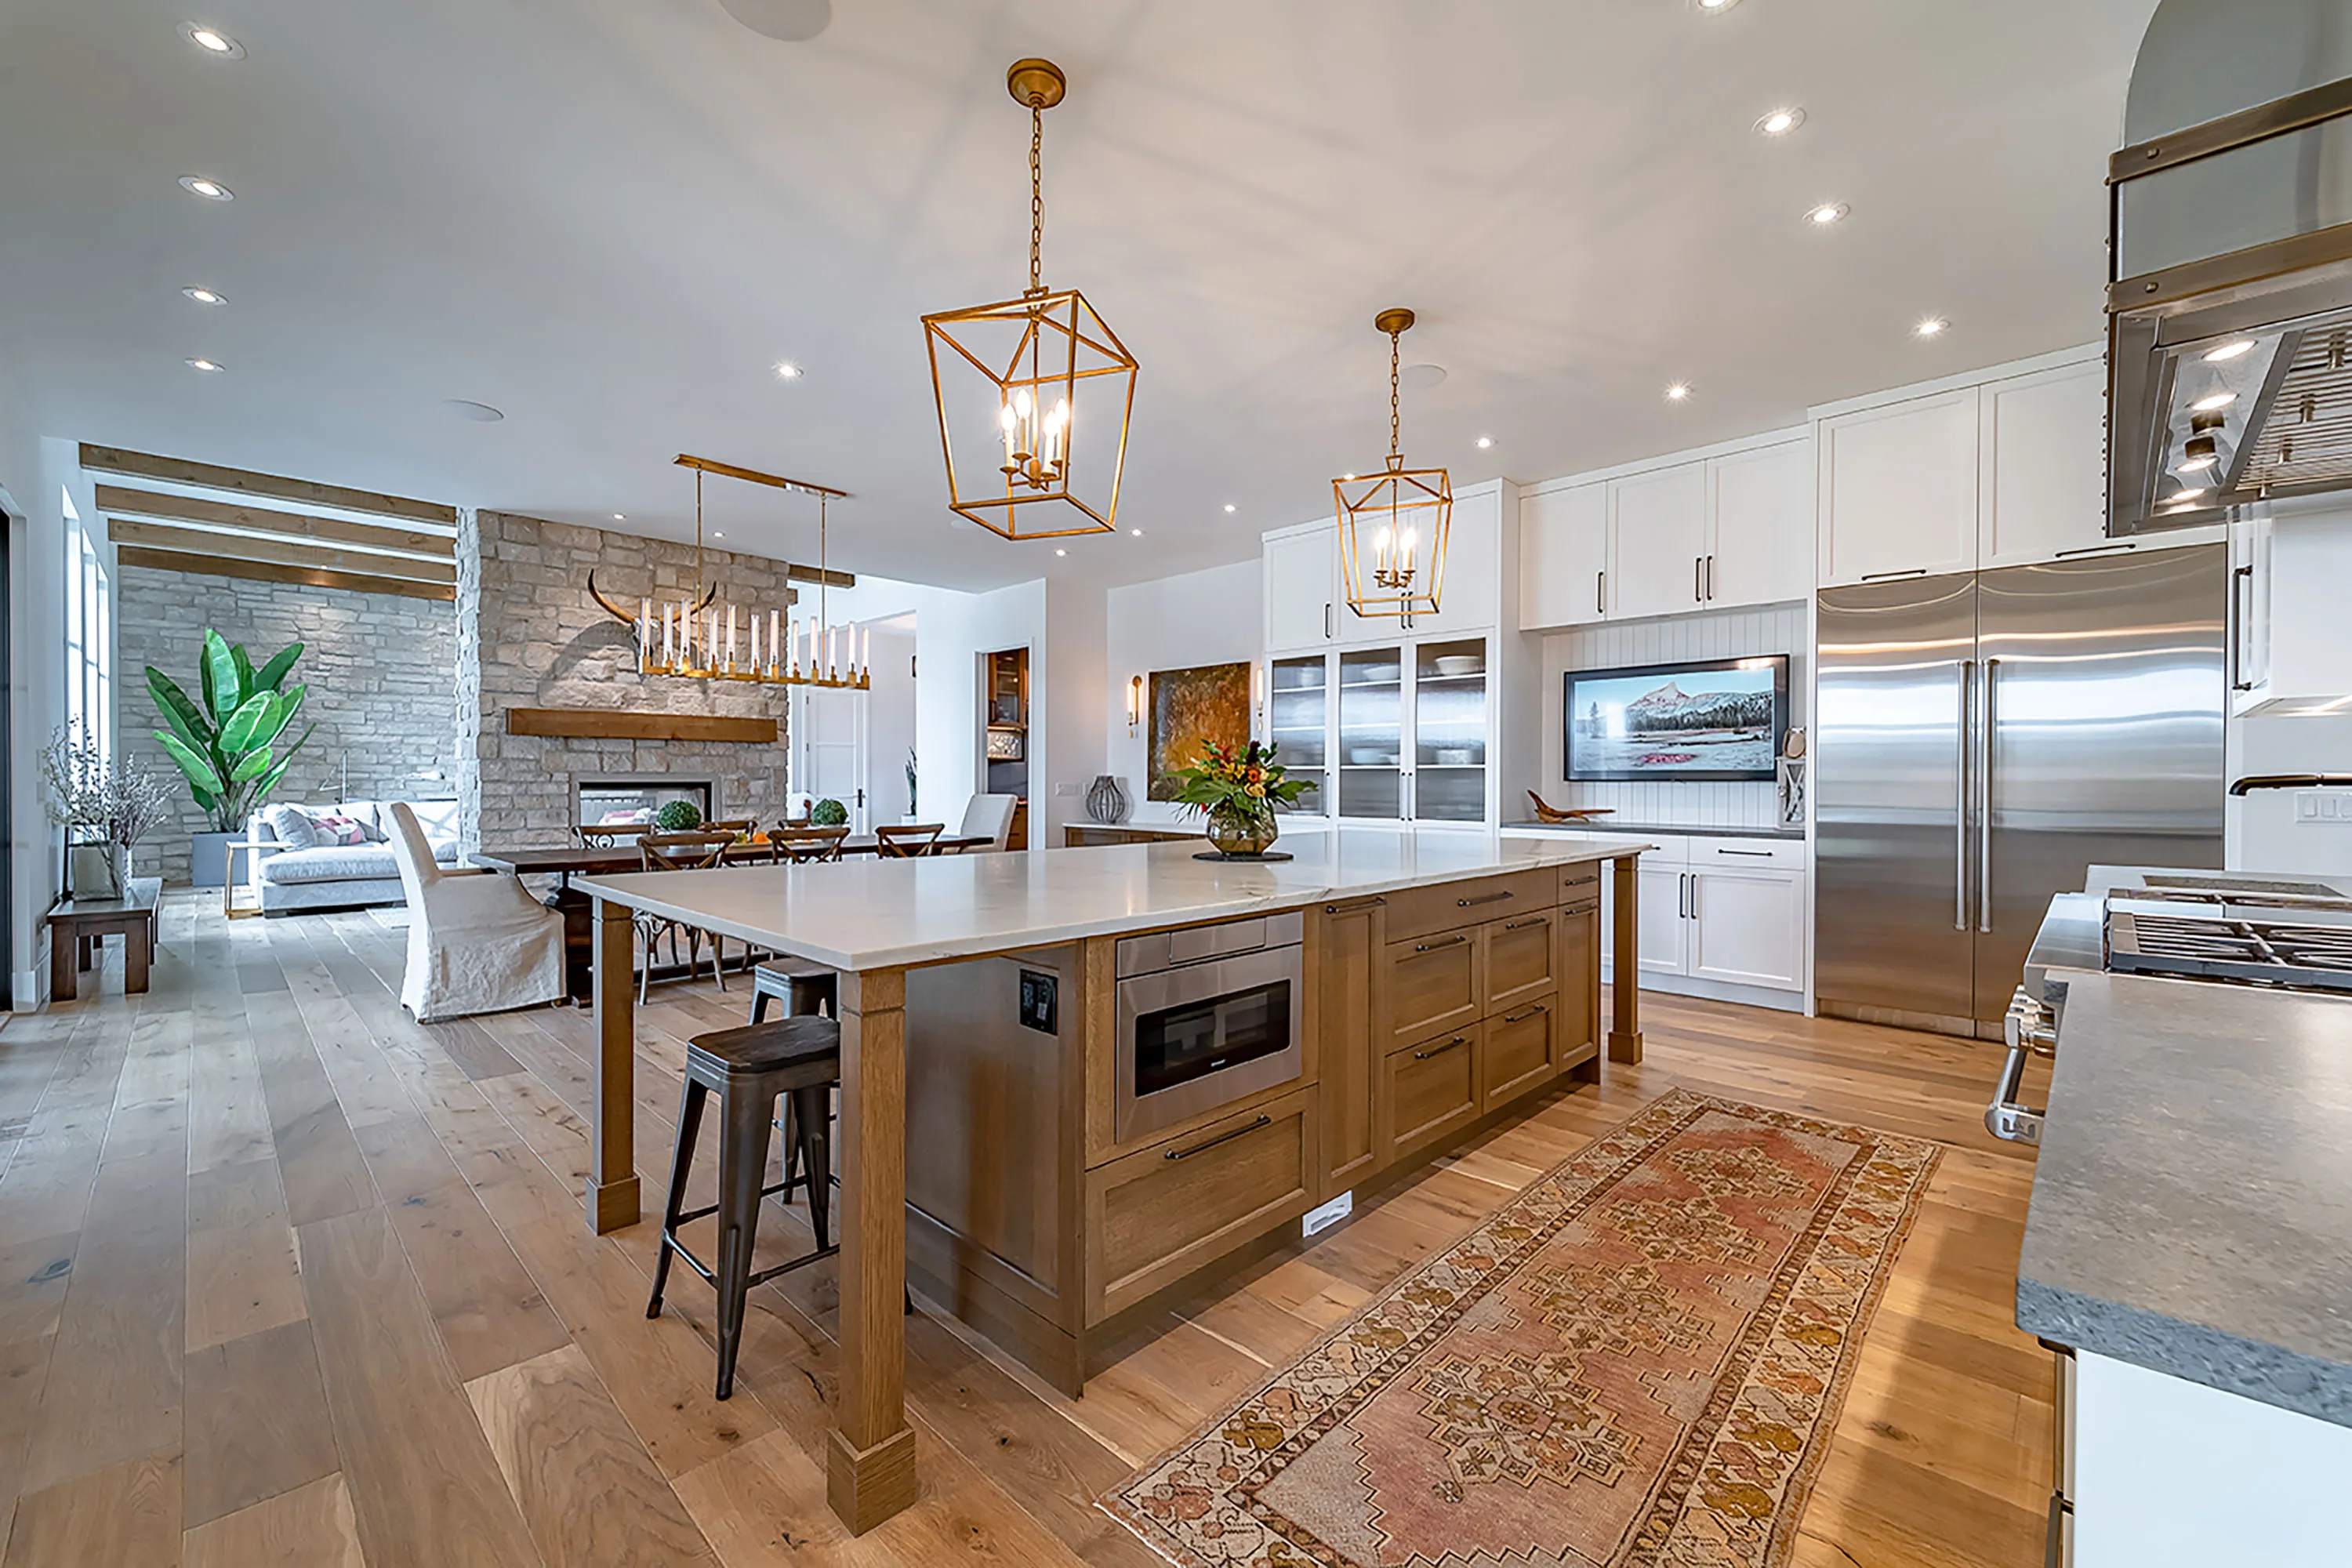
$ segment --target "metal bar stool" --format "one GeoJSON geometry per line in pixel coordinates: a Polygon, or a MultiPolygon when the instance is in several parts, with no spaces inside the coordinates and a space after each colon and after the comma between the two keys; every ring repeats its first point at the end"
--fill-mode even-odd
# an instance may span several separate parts
{"type": "Polygon", "coordinates": [[[829,1235],[830,1096],[840,1077],[839,1026],[832,1018],[798,1014],[772,1022],[698,1035],[689,1042],[672,1168],[647,1317],[658,1317],[673,1252],[715,1289],[719,1305],[716,1398],[730,1397],[748,1291],[762,1282],[838,1252],[829,1235]],[[761,1186],[776,1099],[789,1095],[793,1108],[794,1152],[803,1165],[815,1250],[755,1274],[751,1268],[759,1210],[763,1198],[789,1191],[791,1178],[772,1187],[761,1186]],[[690,1210],[683,1207],[702,1112],[713,1089],[720,1096],[719,1200],[716,1205],[690,1210]],[[715,1214],[719,1217],[715,1267],[698,1258],[677,1237],[681,1225],[715,1214]]]}
{"type": "MultiPolygon", "coordinates": [[[[783,957],[756,965],[753,972],[754,994],[749,1016],[752,1026],[762,1024],[772,1001],[782,1001],[787,1016],[823,1014],[827,1018],[837,1017],[837,974],[834,970],[803,960],[783,957]]],[[[779,1191],[788,1203],[796,1184],[807,1179],[809,1167],[802,1162],[800,1098],[787,1099],[782,1125],[784,1135],[784,1177],[779,1191]]],[[[816,1101],[830,1119],[829,1096],[816,1101]]]]}

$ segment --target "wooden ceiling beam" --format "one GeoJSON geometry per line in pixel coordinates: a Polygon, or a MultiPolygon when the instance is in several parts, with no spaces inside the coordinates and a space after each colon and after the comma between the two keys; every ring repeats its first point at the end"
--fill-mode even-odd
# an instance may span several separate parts
{"type": "Polygon", "coordinates": [[[329,548],[299,541],[217,532],[164,523],[132,521],[109,517],[108,535],[116,544],[163,550],[192,556],[261,562],[332,571],[340,573],[454,586],[457,575],[456,563],[329,548]]]}
{"type": "Polygon", "coordinates": [[[451,506],[84,443],[80,447],[80,465],[85,470],[130,479],[179,484],[269,500],[355,511],[408,521],[455,527],[457,510],[451,506]]]}
{"type": "Polygon", "coordinates": [[[97,507],[110,517],[192,523],[252,530],[324,542],[412,552],[455,559],[456,536],[341,520],[102,484],[96,487],[97,507]]]}
{"type": "Polygon", "coordinates": [[[231,576],[246,580],[290,584],[441,601],[454,601],[455,585],[367,575],[318,568],[199,555],[137,546],[124,546],[118,549],[118,563],[159,570],[231,576]]]}

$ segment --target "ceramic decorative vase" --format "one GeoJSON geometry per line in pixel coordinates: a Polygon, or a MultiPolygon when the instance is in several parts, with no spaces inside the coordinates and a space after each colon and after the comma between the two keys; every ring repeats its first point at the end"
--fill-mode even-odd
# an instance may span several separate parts
{"type": "Polygon", "coordinates": [[[1125,821],[1130,808],[1127,794],[1113,775],[1098,775],[1093,781],[1085,798],[1085,805],[1089,817],[1097,823],[1116,824],[1125,821]]]}
{"type": "Polygon", "coordinates": [[[1244,805],[1227,804],[1210,808],[1208,815],[1208,837],[1214,848],[1229,856],[1253,856],[1264,854],[1278,837],[1279,827],[1271,801],[1259,801],[1244,805]]]}
{"type": "Polygon", "coordinates": [[[78,843],[70,847],[68,872],[69,893],[77,899],[105,900],[122,896],[122,857],[111,842],[78,843]]]}

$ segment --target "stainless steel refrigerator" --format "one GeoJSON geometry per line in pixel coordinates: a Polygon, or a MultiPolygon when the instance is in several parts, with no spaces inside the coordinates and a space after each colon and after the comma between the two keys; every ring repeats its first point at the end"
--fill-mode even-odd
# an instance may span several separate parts
{"type": "Polygon", "coordinates": [[[1816,820],[1816,996],[1822,1013],[1995,1037],[2051,895],[2082,889],[2090,864],[2221,866],[2226,547],[2215,544],[2116,553],[1982,573],[1880,582],[1820,592],[1813,771],[1816,820]]]}

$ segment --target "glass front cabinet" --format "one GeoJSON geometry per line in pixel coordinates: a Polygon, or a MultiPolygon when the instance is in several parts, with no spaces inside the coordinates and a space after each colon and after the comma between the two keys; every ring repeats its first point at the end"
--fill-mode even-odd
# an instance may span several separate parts
{"type": "Polygon", "coordinates": [[[1294,810],[1300,816],[1335,817],[1342,822],[1484,825],[1493,806],[1488,762],[1494,711],[1489,639],[1481,636],[1359,647],[1273,659],[1264,737],[1276,746],[1278,761],[1312,785],[1294,810]]]}

